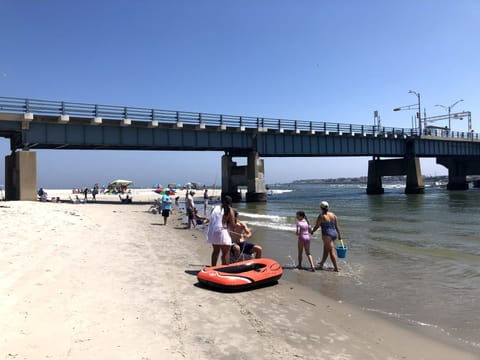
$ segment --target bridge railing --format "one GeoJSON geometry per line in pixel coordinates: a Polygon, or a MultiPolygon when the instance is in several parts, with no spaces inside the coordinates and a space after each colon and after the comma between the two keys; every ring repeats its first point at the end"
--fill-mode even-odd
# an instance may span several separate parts
{"type": "Polygon", "coordinates": [[[73,102],[56,101],[6,97],[0,97],[0,112],[9,113],[29,113],[52,116],[68,115],[73,117],[86,118],[98,117],[116,120],[128,119],[142,121],[157,121],[164,124],[171,124],[180,123],[192,125],[198,125],[203,124],[207,126],[253,129],[264,131],[269,130],[320,133],[334,133],[378,135],[414,136],[418,135],[417,129],[411,129],[387,127],[380,128],[372,125],[360,125],[341,123],[335,123],[260,117],[241,116],[156,109],[107,105],[89,104],[73,102]]]}
{"type": "Polygon", "coordinates": [[[480,140],[480,134],[473,132],[474,131],[469,132],[465,132],[453,131],[446,129],[423,129],[423,135],[445,139],[464,140],[473,140],[477,141],[480,140]]]}

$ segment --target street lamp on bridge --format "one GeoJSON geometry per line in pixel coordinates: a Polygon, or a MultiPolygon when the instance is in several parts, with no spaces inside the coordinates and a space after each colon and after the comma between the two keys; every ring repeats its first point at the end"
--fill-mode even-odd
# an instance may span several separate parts
{"type": "Polygon", "coordinates": [[[451,109],[456,105],[459,103],[465,101],[462,99],[458,100],[456,102],[449,106],[447,106],[439,104],[435,105],[436,106],[441,107],[448,111],[448,125],[450,131],[451,129],[451,109]]]}
{"type": "Polygon", "coordinates": [[[419,132],[420,136],[422,133],[421,112],[421,98],[420,93],[411,90],[410,89],[408,93],[414,94],[417,98],[417,104],[413,104],[395,108],[394,107],[393,111],[410,110],[417,110],[417,115],[419,132]]]}

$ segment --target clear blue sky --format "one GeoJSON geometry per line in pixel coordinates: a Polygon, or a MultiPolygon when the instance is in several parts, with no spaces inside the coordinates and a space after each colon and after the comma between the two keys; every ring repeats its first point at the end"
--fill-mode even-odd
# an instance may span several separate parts
{"type": "MultiPolygon", "coordinates": [[[[327,0],[197,1],[120,1],[2,0],[0,4],[0,96],[7,96],[205,112],[364,124],[373,124],[373,110],[379,110],[384,126],[411,127],[412,111],[392,112],[394,107],[416,103],[417,99],[408,90],[419,91],[428,116],[445,114],[436,104],[450,105],[459,99],[464,99],[454,110],[472,111],[473,129],[480,129],[480,43],[479,38],[480,0],[440,1],[327,0]]],[[[139,186],[148,186],[154,183],[197,181],[209,184],[220,182],[221,153],[199,152],[162,152],[42,151],[37,152],[38,184],[47,188],[85,186],[120,178],[132,179],[139,186]]],[[[368,158],[265,158],[267,184],[297,179],[366,176],[368,158]]],[[[445,168],[435,165],[433,160],[422,160],[423,175],[447,174],[445,168]]],[[[9,153],[8,141],[0,139],[0,183],[4,177],[4,156],[9,153]]],[[[453,121],[452,130],[467,131],[466,121],[453,121]]]]}

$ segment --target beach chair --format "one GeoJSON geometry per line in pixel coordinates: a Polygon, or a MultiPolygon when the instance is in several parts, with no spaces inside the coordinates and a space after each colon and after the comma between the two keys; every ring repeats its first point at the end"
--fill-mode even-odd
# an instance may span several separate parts
{"type": "Polygon", "coordinates": [[[161,213],[161,199],[155,199],[153,204],[152,204],[148,210],[148,212],[150,212],[154,214],[158,214],[161,213]]]}
{"type": "Polygon", "coordinates": [[[75,196],[73,199],[71,195],[69,195],[70,201],[75,204],[80,204],[80,203],[84,204],[85,202],[85,200],[84,199],[80,199],[77,194],[76,196],[75,194],[75,196]]]}
{"type": "Polygon", "coordinates": [[[125,204],[132,203],[133,199],[128,193],[124,196],[123,197],[120,193],[119,196],[120,202],[125,204]]]}

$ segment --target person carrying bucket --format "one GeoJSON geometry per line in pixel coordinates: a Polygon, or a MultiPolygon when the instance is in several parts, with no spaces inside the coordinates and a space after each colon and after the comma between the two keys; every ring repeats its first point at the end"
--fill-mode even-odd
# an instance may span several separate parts
{"type": "Polygon", "coordinates": [[[338,225],[337,216],[333,212],[329,212],[329,205],[327,201],[322,201],[320,204],[321,212],[318,217],[315,225],[311,232],[312,236],[316,230],[321,226],[322,238],[324,244],[323,251],[322,261],[318,264],[320,269],[323,269],[324,264],[327,259],[328,255],[330,255],[330,258],[334,267],[334,271],[338,272],[339,270],[337,263],[337,259],[335,253],[334,242],[337,238],[340,240],[342,239],[340,231],[338,225]]]}

